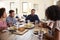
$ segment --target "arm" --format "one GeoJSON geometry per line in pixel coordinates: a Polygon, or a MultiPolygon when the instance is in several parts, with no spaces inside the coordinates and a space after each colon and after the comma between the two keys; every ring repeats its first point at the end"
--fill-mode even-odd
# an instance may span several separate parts
{"type": "Polygon", "coordinates": [[[28,19],[29,21],[29,15],[28,15],[25,20],[26,20],[26,24],[28,19]]]}
{"type": "Polygon", "coordinates": [[[54,39],[56,40],[60,40],[60,31],[56,29],[55,32],[54,39]]]}
{"type": "Polygon", "coordinates": [[[60,40],[60,21],[56,21],[56,25],[55,36],[54,35],[55,40],[60,40]]]}

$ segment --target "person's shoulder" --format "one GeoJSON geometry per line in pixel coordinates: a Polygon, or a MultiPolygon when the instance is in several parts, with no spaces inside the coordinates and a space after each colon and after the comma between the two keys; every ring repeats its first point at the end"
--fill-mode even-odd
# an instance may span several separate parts
{"type": "Polygon", "coordinates": [[[30,16],[31,16],[31,14],[27,15],[30,16]]]}
{"type": "Polygon", "coordinates": [[[60,27],[60,20],[59,20],[57,21],[56,22],[57,26],[59,24],[60,27]]]}
{"type": "Polygon", "coordinates": [[[36,13],[35,16],[38,16],[36,13]]]}
{"type": "Polygon", "coordinates": [[[30,16],[31,16],[31,14],[27,15],[30,16]]]}
{"type": "Polygon", "coordinates": [[[60,23],[60,20],[57,20],[56,23],[60,23]]]}
{"type": "Polygon", "coordinates": [[[60,20],[57,20],[56,23],[56,29],[60,31],[60,20]]]}

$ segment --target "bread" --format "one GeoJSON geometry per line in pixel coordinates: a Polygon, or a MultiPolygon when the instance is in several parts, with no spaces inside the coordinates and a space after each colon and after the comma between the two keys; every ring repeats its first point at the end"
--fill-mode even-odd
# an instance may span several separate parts
{"type": "Polygon", "coordinates": [[[28,28],[29,28],[33,25],[31,24],[26,24],[25,26],[28,28]]]}
{"type": "Polygon", "coordinates": [[[24,27],[20,27],[19,29],[18,27],[18,31],[22,32],[26,29],[24,27]]]}

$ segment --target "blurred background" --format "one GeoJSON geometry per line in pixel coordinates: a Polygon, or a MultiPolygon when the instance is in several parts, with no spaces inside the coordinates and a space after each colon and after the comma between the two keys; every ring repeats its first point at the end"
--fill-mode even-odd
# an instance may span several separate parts
{"type": "Polygon", "coordinates": [[[8,13],[10,9],[11,9],[15,10],[16,16],[17,14],[20,18],[22,15],[26,15],[30,14],[30,10],[33,9],[37,10],[36,11],[37,16],[38,15],[40,19],[45,19],[45,9],[50,6],[53,5],[59,5],[60,4],[60,0],[0,0],[0,9],[2,7],[6,8],[7,15],[9,15],[9,13],[8,13]]]}

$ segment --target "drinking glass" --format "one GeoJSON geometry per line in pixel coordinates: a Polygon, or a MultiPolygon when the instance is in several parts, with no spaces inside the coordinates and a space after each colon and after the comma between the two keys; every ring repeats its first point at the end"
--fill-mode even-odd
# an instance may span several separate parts
{"type": "Polygon", "coordinates": [[[30,20],[27,20],[28,23],[30,23],[30,20]]]}
{"type": "Polygon", "coordinates": [[[35,24],[38,24],[38,20],[35,20],[35,24]]]}

